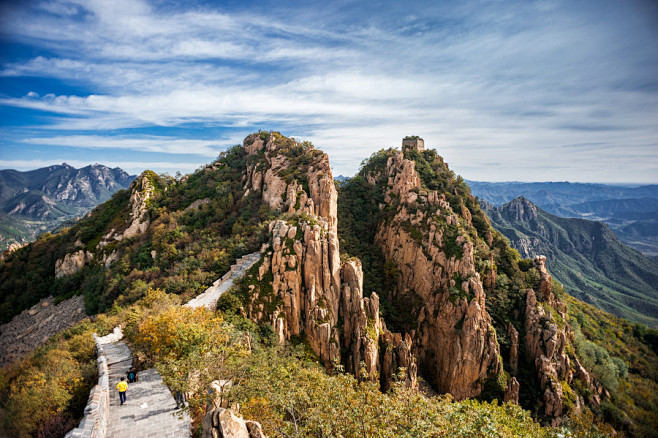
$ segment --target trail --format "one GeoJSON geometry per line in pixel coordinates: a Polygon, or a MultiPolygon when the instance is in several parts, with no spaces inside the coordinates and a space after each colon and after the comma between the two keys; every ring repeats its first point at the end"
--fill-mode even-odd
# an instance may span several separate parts
{"type": "MultiPolygon", "coordinates": [[[[103,362],[107,363],[107,376],[100,375],[97,393],[93,389],[88,403],[85,417],[77,428],[67,433],[66,438],[84,438],[88,437],[103,438],[144,438],[148,437],[167,438],[189,438],[191,433],[189,415],[183,411],[177,412],[175,400],[156,369],[148,369],[138,373],[138,381],[128,386],[126,403],[121,406],[116,385],[132,366],[132,354],[128,346],[121,340],[123,335],[119,326],[111,334],[96,339],[99,350],[99,365],[103,362]],[[99,414],[99,394],[104,392],[105,397],[109,396],[109,410],[99,414]],[[106,417],[108,423],[102,424],[106,417]]],[[[250,267],[260,258],[260,252],[255,252],[247,255],[238,260],[223,277],[214,282],[207,290],[184,305],[191,307],[205,307],[213,311],[219,297],[233,285],[235,280],[242,278],[250,267]]]]}

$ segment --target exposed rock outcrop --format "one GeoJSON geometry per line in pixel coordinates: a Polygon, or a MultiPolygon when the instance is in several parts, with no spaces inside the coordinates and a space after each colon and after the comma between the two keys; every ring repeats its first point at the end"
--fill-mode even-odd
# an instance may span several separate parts
{"type": "MultiPolygon", "coordinates": [[[[331,245],[328,223],[314,216],[318,223],[310,223],[301,220],[295,225],[280,219],[271,223],[272,243],[264,248],[262,262],[258,268],[257,281],[266,283],[252,287],[251,302],[245,311],[247,317],[260,321],[268,317],[265,309],[273,303],[278,303],[270,317],[271,322],[280,342],[304,334],[309,344],[318,355],[328,369],[342,362],[348,372],[361,376],[363,371],[371,381],[382,377],[383,385],[387,387],[400,366],[407,370],[406,379],[408,386],[416,386],[416,362],[411,352],[411,338],[392,333],[386,329],[379,310],[379,298],[375,292],[369,297],[363,297],[363,273],[359,259],[350,259],[343,263],[340,272],[341,288],[334,289],[328,252],[331,245]],[[271,278],[272,296],[264,296],[269,278],[271,278]],[[385,356],[380,358],[379,351],[382,343],[388,347],[385,356]],[[340,319],[342,327],[337,326],[340,319]],[[341,357],[341,350],[346,354],[341,357]]],[[[333,245],[338,246],[337,240],[333,245]]]]}
{"type": "Polygon", "coordinates": [[[248,164],[245,179],[245,196],[253,191],[261,192],[263,200],[273,208],[289,213],[296,212],[312,214],[326,219],[332,232],[336,232],[337,222],[337,195],[327,155],[309,145],[304,147],[303,153],[310,160],[302,165],[294,162],[295,155],[288,156],[281,150],[293,147],[301,148],[294,141],[272,132],[265,141],[259,134],[252,134],[245,139],[244,147],[249,156],[263,155],[259,159],[248,164]],[[298,172],[294,177],[290,174],[298,172]]]}
{"type": "MultiPolygon", "coordinates": [[[[114,228],[104,235],[96,247],[97,262],[107,268],[119,259],[119,253],[115,250],[108,252],[103,250],[110,242],[123,240],[145,232],[148,228],[150,221],[148,214],[148,201],[152,196],[155,190],[152,180],[152,172],[146,171],[131,184],[130,209],[129,215],[125,222],[126,227],[120,230],[114,228]]],[[[57,278],[74,274],[79,271],[87,264],[91,263],[94,259],[94,253],[81,249],[72,253],[66,254],[63,258],[56,261],[55,268],[55,274],[57,278]]],[[[83,244],[78,241],[75,246],[79,248],[83,244]]]]}
{"type": "Polygon", "coordinates": [[[509,360],[510,366],[510,370],[513,375],[516,375],[518,371],[518,353],[519,347],[518,336],[518,332],[511,323],[508,323],[507,327],[510,340],[510,356],[509,360]]]}
{"type": "Polygon", "coordinates": [[[246,421],[235,414],[231,409],[219,408],[206,413],[203,420],[203,438],[264,438],[265,436],[262,431],[260,423],[253,421],[246,421]]]}
{"type": "Polygon", "coordinates": [[[280,342],[302,334],[328,369],[341,362],[349,373],[375,380],[380,378],[385,367],[383,382],[386,386],[400,365],[408,370],[406,380],[409,386],[416,385],[416,365],[411,350],[411,339],[389,333],[379,315],[379,297],[374,293],[369,297],[363,297],[363,274],[360,260],[353,259],[340,263],[337,233],[337,194],[327,156],[309,147],[301,149],[307,160],[306,165],[291,169],[293,158],[281,153],[280,148],[299,147],[272,133],[266,140],[257,134],[245,138],[245,151],[256,158],[248,166],[245,181],[245,194],[260,192],[263,200],[273,207],[289,214],[288,219],[274,221],[270,224],[271,242],[262,249],[262,261],[258,267],[257,284],[251,286],[251,301],[244,311],[246,316],[257,321],[270,320],[280,342]],[[379,354],[382,341],[391,347],[383,359],[379,354]],[[298,178],[288,178],[292,170],[298,178]]]}
{"type": "Polygon", "coordinates": [[[155,174],[149,171],[145,171],[131,184],[130,209],[130,213],[125,223],[126,227],[119,230],[113,228],[103,237],[98,246],[100,249],[112,241],[120,241],[142,233],[146,231],[150,223],[150,219],[148,215],[148,202],[155,192],[155,187],[152,180],[155,174]]]}
{"type": "MultiPolygon", "coordinates": [[[[9,245],[6,250],[0,252],[0,261],[3,260],[11,254],[18,250],[19,249],[27,245],[27,243],[19,243],[15,242],[10,244],[9,245]]],[[[4,240],[2,236],[0,236],[0,241],[4,240]]]]}
{"type": "MultiPolygon", "coordinates": [[[[565,349],[574,337],[569,326],[564,322],[567,320],[566,305],[556,298],[552,290],[552,279],[545,267],[546,256],[535,256],[534,261],[534,266],[540,274],[539,291],[539,298],[532,289],[528,290],[526,298],[525,343],[526,359],[535,365],[543,394],[544,415],[550,419],[553,426],[561,422],[560,416],[564,414],[565,398],[562,381],[568,385],[572,383],[575,374],[593,393],[592,402],[600,405],[600,397],[596,398],[598,382],[594,382],[575,356],[573,362],[565,349]],[[545,306],[552,310],[546,311],[545,306]]],[[[579,399],[576,408],[581,404],[579,399]]]]}
{"type": "Polygon", "coordinates": [[[482,383],[498,374],[500,365],[498,346],[490,318],[485,308],[485,295],[480,277],[474,267],[473,244],[459,229],[460,220],[442,195],[434,191],[421,190],[421,182],[413,161],[404,158],[403,153],[399,151],[388,159],[385,172],[388,180],[385,202],[392,203],[399,199],[397,211],[392,220],[384,222],[377,232],[376,241],[381,247],[386,258],[394,261],[400,272],[396,289],[397,299],[415,295],[420,298],[421,307],[418,311],[418,324],[414,339],[418,353],[419,364],[426,376],[440,392],[449,392],[457,399],[477,396],[482,390],[482,383]]]}
{"type": "Polygon", "coordinates": [[[537,303],[535,292],[530,288],[527,292],[526,305],[526,320],[525,325],[526,329],[525,344],[526,358],[530,363],[534,363],[540,382],[541,388],[544,392],[543,396],[544,406],[544,414],[548,417],[557,419],[562,414],[563,404],[563,391],[559,378],[571,380],[569,358],[565,353],[566,341],[566,328],[559,329],[553,319],[545,313],[542,305],[537,303]]]}
{"type": "Polygon", "coordinates": [[[520,383],[515,379],[517,378],[513,377],[508,380],[508,384],[506,390],[504,394],[504,402],[508,402],[518,404],[519,397],[520,383]]]}
{"type": "Polygon", "coordinates": [[[74,325],[86,316],[84,309],[84,298],[79,295],[55,305],[53,297],[46,298],[13,318],[11,322],[0,326],[0,367],[13,362],[43,344],[53,335],[69,327],[74,325]]]}
{"type": "Polygon", "coordinates": [[[88,251],[82,250],[78,250],[78,251],[65,255],[64,258],[57,260],[55,264],[55,277],[58,278],[68,275],[74,274],[82,269],[85,264],[90,263],[93,259],[93,254],[88,251]]]}

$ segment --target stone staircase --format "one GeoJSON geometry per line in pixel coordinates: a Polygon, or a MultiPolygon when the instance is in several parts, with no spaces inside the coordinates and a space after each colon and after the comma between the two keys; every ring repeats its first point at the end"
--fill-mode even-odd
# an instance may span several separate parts
{"type": "Polygon", "coordinates": [[[217,280],[204,292],[188,302],[184,306],[193,307],[199,307],[203,306],[214,311],[217,302],[220,296],[232,286],[235,280],[243,277],[248,269],[252,267],[260,258],[260,252],[255,252],[244,256],[237,261],[223,277],[217,280]]]}
{"type": "MultiPolygon", "coordinates": [[[[182,411],[176,413],[176,404],[169,390],[164,384],[157,370],[149,369],[138,373],[138,381],[128,385],[126,404],[120,405],[118,392],[115,388],[121,377],[125,377],[132,364],[132,353],[126,344],[121,341],[123,334],[120,327],[116,327],[113,332],[103,337],[95,337],[98,352],[99,382],[92,390],[85,411],[85,416],[78,427],[69,432],[65,438],[142,438],[150,437],[167,438],[189,438],[191,433],[189,415],[182,411]]],[[[255,252],[240,258],[223,277],[214,282],[207,290],[184,305],[191,307],[205,307],[214,311],[218,298],[230,288],[235,280],[243,277],[248,269],[260,259],[260,252],[255,252]]]]}
{"type": "Polygon", "coordinates": [[[186,438],[190,436],[190,419],[188,414],[184,412],[175,413],[176,405],[169,390],[164,384],[160,375],[155,369],[149,369],[138,373],[138,381],[128,385],[126,402],[121,406],[119,399],[118,392],[115,388],[121,377],[125,377],[132,364],[132,354],[124,342],[116,342],[105,347],[105,352],[108,362],[110,389],[110,411],[105,438],[124,438],[128,437],[141,438],[151,437],[174,438],[186,438]]]}

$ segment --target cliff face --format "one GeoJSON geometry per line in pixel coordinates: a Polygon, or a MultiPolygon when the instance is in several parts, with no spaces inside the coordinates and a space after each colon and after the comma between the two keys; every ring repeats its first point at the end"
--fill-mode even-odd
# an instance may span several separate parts
{"type": "Polygon", "coordinates": [[[394,216],[380,226],[375,239],[382,249],[386,258],[394,261],[400,273],[395,295],[399,300],[410,295],[420,298],[421,306],[417,311],[418,319],[414,335],[420,367],[440,392],[450,392],[457,400],[481,394],[483,382],[496,376],[500,370],[499,353],[496,335],[485,307],[485,294],[479,273],[475,270],[472,241],[458,228],[464,219],[454,212],[443,196],[436,191],[422,191],[420,180],[413,161],[406,159],[400,151],[388,158],[385,170],[388,190],[384,201],[388,204],[399,200],[394,216]],[[446,248],[449,244],[454,246],[452,256],[446,248]],[[448,228],[457,232],[449,237],[448,228]]]}
{"type": "MultiPolygon", "coordinates": [[[[365,259],[370,270],[386,278],[380,282],[370,274],[368,288],[377,290],[387,318],[408,337],[420,373],[440,392],[448,392],[458,399],[473,397],[510,401],[537,410],[544,421],[558,425],[564,415],[580,411],[586,400],[596,405],[606,394],[581,365],[576,354],[566,306],[554,293],[552,279],[545,266],[546,257],[538,256],[533,260],[522,260],[500,233],[496,232],[463,181],[452,172],[435,151],[403,146],[402,151],[391,149],[377,152],[365,163],[357,176],[341,186],[340,195],[356,213],[340,208],[341,220],[359,228],[359,234],[350,233],[349,229],[341,228],[342,238],[350,252],[365,259]],[[368,228],[375,230],[368,245],[362,245],[362,236],[368,228]],[[576,377],[582,382],[575,387],[585,388],[580,395],[570,386],[576,377]],[[380,259],[373,261],[371,254],[380,250],[380,259]]],[[[538,210],[521,199],[509,208],[514,216],[531,222],[538,217],[538,210]]]]}
{"type": "Polygon", "coordinates": [[[411,350],[411,338],[387,331],[384,321],[380,319],[379,298],[375,292],[369,297],[363,297],[363,272],[359,259],[340,260],[337,232],[337,194],[327,156],[309,146],[296,145],[289,139],[272,134],[266,137],[255,134],[246,138],[244,146],[249,156],[245,180],[245,196],[257,190],[271,207],[287,214],[270,224],[271,241],[263,247],[261,263],[255,269],[249,287],[249,301],[244,309],[245,316],[258,321],[270,321],[281,343],[302,334],[328,369],[340,364],[349,372],[373,380],[380,378],[384,387],[388,387],[399,367],[405,367],[407,385],[416,385],[416,365],[411,350]],[[386,352],[380,357],[381,345],[386,352]]]}
{"type": "MultiPolygon", "coordinates": [[[[373,380],[379,378],[383,389],[387,390],[399,368],[406,369],[405,379],[409,386],[416,386],[416,374],[419,369],[439,392],[448,393],[459,399],[479,396],[494,381],[500,396],[517,403],[521,384],[517,378],[520,354],[535,369],[544,395],[542,404],[546,418],[559,418],[563,412],[562,381],[570,383],[574,374],[573,362],[565,352],[569,334],[567,326],[557,324],[538,302],[534,291],[528,290],[525,320],[520,314],[516,326],[524,327],[522,340],[514,325],[508,322],[504,329],[509,340],[511,378],[505,381],[499,343],[487,305],[487,291],[499,294],[501,279],[495,268],[493,247],[500,244],[489,227],[481,230],[482,238],[475,228],[473,215],[464,201],[457,203],[444,192],[428,189],[416,167],[416,162],[404,154],[424,151],[390,151],[381,169],[366,176],[372,190],[383,190],[383,202],[378,206],[382,216],[373,240],[398,273],[392,290],[382,290],[389,300],[407,304],[414,319],[412,327],[407,333],[391,333],[381,315],[380,293],[374,292],[365,298],[363,266],[358,258],[349,258],[341,262],[337,234],[337,195],[326,155],[308,146],[304,148],[274,134],[248,136],[243,147],[249,156],[244,182],[245,194],[257,192],[269,206],[285,213],[269,225],[270,240],[261,250],[262,260],[253,268],[243,308],[244,315],[256,321],[271,324],[280,342],[303,336],[329,370],[340,363],[350,373],[373,380]]],[[[539,281],[537,291],[539,300],[564,313],[566,309],[551,293],[551,278],[544,266],[542,257],[534,261],[539,281]]]]}
{"type": "Polygon", "coordinates": [[[146,231],[150,222],[148,215],[148,202],[155,192],[155,187],[153,181],[153,176],[156,176],[152,172],[146,171],[137,178],[130,186],[130,212],[127,219],[115,229],[114,227],[101,239],[100,247],[107,245],[110,241],[120,241],[123,239],[133,237],[146,231]]]}
{"type": "MultiPolygon", "coordinates": [[[[129,212],[124,220],[119,222],[105,234],[91,252],[87,250],[79,249],[66,255],[55,262],[55,277],[58,278],[77,273],[86,265],[92,263],[95,258],[107,268],[118,259],[118,252],[108,249],[109,244],[144,233],[148,229],[150,222],[148,215],[148,202],[155,192],[155,187],[152,179],[152,172],[146,171],[131,183],[130,187],[129,212]]],[[[75,245],[76,249],[84,245],[78,240],[75,245]]]]}
{"type": "Polygon", "coordinates": [[[552,425],[559,425],[568,399],[574,404],[572,410],[579,411],[584,404],[583,398],[572,393],[570,386],[576,376],[592,395],[591,404],[600,405],[602,395],[607,396],[601,384],[591,377],[581,364],[576,356],[567,354],[567,348],[573,339],[573,333],[567,322],[567,306],[555,296],[552,290],[552,278],[545,267],[546,256],[536,256],[533,261],[535,267],[541,276],[537,293],[532,289],[528,289],[526,299],[525,324],[526,335],[524,339],[526,358],[529,362],[534,364],[543,394],[543,404],[544,415],[551,420],[552,425]],[[570,393],[565,395],[565,389],[570,393]]]}

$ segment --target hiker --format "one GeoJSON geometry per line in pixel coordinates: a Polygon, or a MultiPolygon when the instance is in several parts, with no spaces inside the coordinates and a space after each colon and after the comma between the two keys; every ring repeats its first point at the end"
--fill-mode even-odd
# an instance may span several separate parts
{"type": "Polygon", "coordinates": [[[137,373],[135,368],[133,366],[127,373],[128,384],[129,383],[133,383],[137,381],[137,373]]]}
{"type": "Polygon", "coordinates": [[[121,381],[117,384],[116,388],[119,392],[120,401],[121,403],[119,404],[123,405],[126,400],[126,393],[128,385],[124,377],[121,377],[121,381]]]}
{"type": "Polygon", "coordinates": [[[174,391],[174,396],[176,403],[176,407],[177,409],[182,408],[187,406],[187,404],[184,392],[175,390],[177,391],[174,391]]]}

